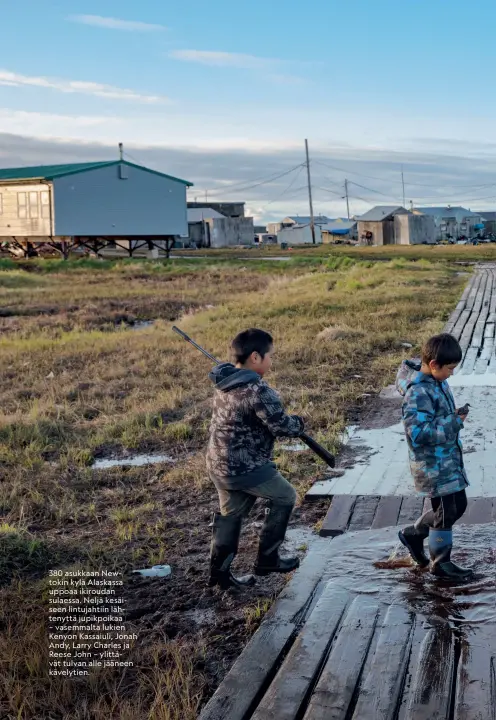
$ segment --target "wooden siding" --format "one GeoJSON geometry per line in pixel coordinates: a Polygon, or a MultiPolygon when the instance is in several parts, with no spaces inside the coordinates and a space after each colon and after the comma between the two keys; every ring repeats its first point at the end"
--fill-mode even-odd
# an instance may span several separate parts
{"type": "Polygon", "coordinates": [[[48,237],[52,234],[50,220],[52,214],[50,205],[48,205],[48,217],[42,218],[42,192],[48,192],[49,204],[51,200],[51,188],[49,183],[0,183],[0,237],[15,237],[24,238],[48,237]],[[26,201],[25,210],[26,217],[19,217],[18,193],[24,193],[26,201]],[[30,214],[29,199],[29,193],[37,193],[37,217],[29,217],[36,214],[34,210],[30,214]]]}

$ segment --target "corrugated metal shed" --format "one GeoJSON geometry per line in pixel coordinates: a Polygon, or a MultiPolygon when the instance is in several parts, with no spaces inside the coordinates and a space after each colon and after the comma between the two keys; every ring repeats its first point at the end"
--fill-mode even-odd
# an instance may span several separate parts
{"type": "Polygon", "coordinates": [[[165,174],[155,170],[123,160],[116,160],[112,161],[77,163],[14,168],[8,168],[0,169],[0,181],[30,180],[35,179],[53,180],[58,177],[62,177],[105,167],[123,165],[138,168],[147,172],[170,179],[188,186],[193,186],[191,182],[165,174]]]}
{"type": "Polygon", "coordinates": [[[376,206],[366,213],[358,218],[358,221],[363,222],[379,222],[399,212],[403,212],[404,213],[409,212],[401,206],[376,206]]]}

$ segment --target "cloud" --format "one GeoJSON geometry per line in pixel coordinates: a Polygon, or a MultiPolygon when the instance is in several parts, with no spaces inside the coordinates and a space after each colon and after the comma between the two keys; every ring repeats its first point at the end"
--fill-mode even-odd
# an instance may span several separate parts
{"type": "MultiPolygon", "coordinates": [[[[332,217],[346,216],[343,186],[344,177],[349,178],[351,214],[361,214],[375,204],[402,204],[401,163],[404,169],[407,205],[412,198],[417,205],[461,204],[476,210],[490,210],[496,206],[496,155],[493,151],[474,163],[473,157],[462,152],[448,154],[422,149],[400,152],[385,150],[369,150],[355,146],[326,148],[314,145],[311,153],[314,194],[314,212],[332,217]]],[[[192,181],[195,185],[189,192],[189,198],[203,200],[206,188],[212,200],[245,201],[258,221],[271,221],[293,214],[308,215],[308,201],[305,175],[303,171],[295,178],[297,171],[279,178],[275,177],[303,162],[302,148],[296,147],[258,149],[235,147],[198,148],[131,143],[124,136],[124,151],[132,160],[160,171],[192,181]],[[268,177],[270,182],[258,184],[268,177]]],[[[9,133],[0,133],[0,167],[112,159],[117,157],[117,146],[112,142],[85,142],[67,139],[42,139],[38,137],[21,137],[16,130],[23,118],[12,118],[9,133]]],[[[22,121],[26,134],[35,133],[22,121]]],[[[49,115],[40,119],[49,126],[49,115]]],[[[0,126],[4,129],[5,124],[0,113],[0,126]]],[[[98,117],[87,122],[99,122],[98,117]]]]}
{"type": "Polygon", "coordinates": [[[165,96],[143,94],[136,91],[94,82],[82,81],[74,81],[38,76],[28,76],[0,69],[0,85],[15,87],[35,87],[54,90],[65,93],[77,93],[110,99],[134,101],[151,104],[157,104],[171,102],[165,96]]]}
{"type": "Polygon", "coordinates": [[[137,21],[130,21],[109,17],[104,17],[96,15],[75,15],[69,17],[69,20],[82,24],[110,29],[128,31],[145,32],[162,31],[166,29],[163,25],[154,24],[137,21]]]}
{"type": "Polygon", "coordinates": [[[247,54],[225,52],[219,51],[212,51],[186,50],[174,50],[169,53],[169,57],[178,60],[211,66],[224,67],[253,70],[262,70],[272,66],[281,64],[281,60],[259,57],[247,54]]]}
{"type": "Polygon", "coordinates": [[[288,63],[276,58],[266,58],[247,54],[218,51],[186,50],[174,50],[169,53],[169,57],[184,62],[194,63],[213,67],[232,68],[262,72],[272,71],[264,75],[265,79],[275,84],[282,85],[293,85],[302,84],[307,81],[303,78],[280,72],[278,71],[288,63]]]}

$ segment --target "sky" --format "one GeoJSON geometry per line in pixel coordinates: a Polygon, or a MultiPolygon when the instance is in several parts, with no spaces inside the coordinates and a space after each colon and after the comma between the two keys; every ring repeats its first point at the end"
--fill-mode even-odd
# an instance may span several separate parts
{"type": "Polygon", "coordinates": [[[0,167],[117,158],[117,144],[122,141],[128,159],[194,182],[188,198],[244,201],[257,222],[279,219],[289,214],[308,214],[304,138],[309,141],[315,212],[334,217],[347,215],[344,182],[347,178],[351,215],[360,214],[375,204],[464,205],[473,209],[496,209],[496,98],[491,91],[496,45],[488,40],[496,23],[496,4],[491,0],[478,0],[476,14],[464,0],[417,0],[413,3],[385,0],[306,0],[251,0],[247,2],[189,0],[184,4],[150,0],[27,0],[3,4],[0,31],[0,167]]]}

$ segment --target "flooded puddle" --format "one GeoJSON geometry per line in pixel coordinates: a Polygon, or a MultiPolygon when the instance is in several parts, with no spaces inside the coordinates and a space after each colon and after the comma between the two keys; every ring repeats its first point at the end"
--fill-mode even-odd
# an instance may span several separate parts
{"type": "Polygon", "coordinates": [[[154,320],[147,320],[145,321],[129,321],[121,323],[120,329],[124,331],[136,331],[145,329],[151,327],[153,327],[156,321],[154,320]]]}
{"type": "Polygon", "coordinates": [[[308,446],[302,443],[296,443],[294,444],[288,444],[282,445],[280,446],[282,450],[286,451],[295,452],[300,452],[309,450],[308,446]]]}
{"type": "Polygon", "coordinates": [[[383,530],[348,533],[335,539],[329,547],[329,553],[333,555],[326,568],[325,579],[332,580],[351,592],[370,596],[386,604],[401,604],[411,611],[424,617],[428,624],[443,620],[448,621],[454,628],[462,626],[466,629],[484,624],[496,627],[496,523],[481,525],[455,527],[453,560],[462,566],[473,568],[476,577],[472,582],[454,584],[437,579],[427,570],[421,570],[413,564],[397,537],[397,528],[387,528],[383,530]]]}
{"type": "Polygon", "coordinates": [[[124,466],[140,467],[153,464],[164,463],[174,463],[175,459],[168,455],[164,454],[151,455],[149,454],[140,454],[121,459],[113,458],[101,459],[95,460],[91,467],[95,470],[107,469],[115,467],[124,466]]]}

